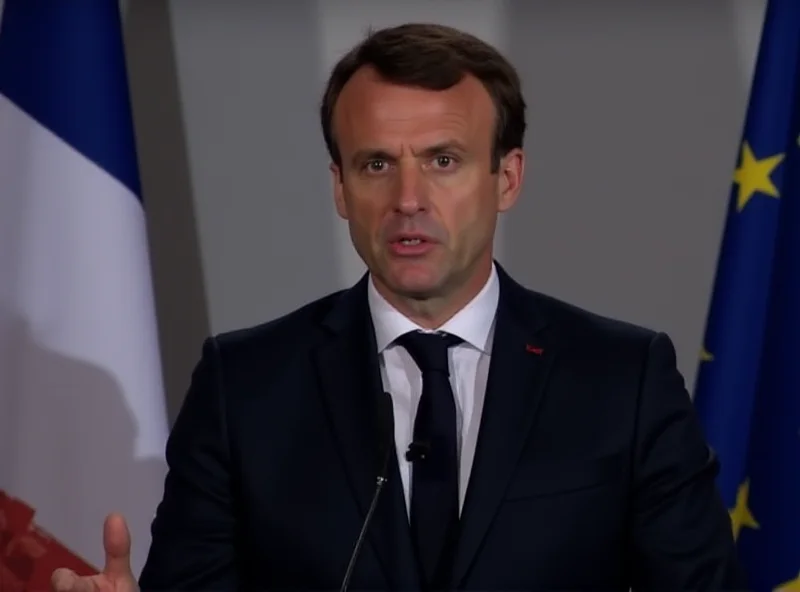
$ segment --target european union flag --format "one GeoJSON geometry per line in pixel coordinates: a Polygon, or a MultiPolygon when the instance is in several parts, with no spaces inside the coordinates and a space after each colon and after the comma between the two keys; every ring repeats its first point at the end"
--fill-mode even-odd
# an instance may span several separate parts
{"type": "Polygon", "coordinates": [[[753,590],[800,590],[800,0],[770,0],[767,8],[741,145],[733,182],[696,387],[695,404],[710,443],[723,463],[718,482],[730,513],[739,554],[753,590]]]}

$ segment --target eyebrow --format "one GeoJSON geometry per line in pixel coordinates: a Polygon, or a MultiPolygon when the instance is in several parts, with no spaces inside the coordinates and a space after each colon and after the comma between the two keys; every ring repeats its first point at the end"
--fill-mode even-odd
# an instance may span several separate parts
{"type": "Polygon", "coordinates": [[[467,150],[463,144],[455,140],[450,140],[424,148],[418,155],[429,156],[446,152],[466,152],[467,150]]]}
{"type": "MultiPolygon", "coordinates": [[[[466,147],[461,143],[455,140],[449,140],[423,148],[415,155],[425,157],[446,152],[467,152],[466,147]]],[[[357,151],[353,156],[351,161],[354,166],[358,166],[361,162],[374,159],[395,160],[395,156],[384,150],[367,148],[357,151]]]]}

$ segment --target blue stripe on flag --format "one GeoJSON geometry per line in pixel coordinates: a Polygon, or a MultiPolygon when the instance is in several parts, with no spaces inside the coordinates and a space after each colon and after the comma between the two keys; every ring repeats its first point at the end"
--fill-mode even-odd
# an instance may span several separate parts
{"type": "Polygon", "coordinates": [[[83,0],[79,2],[59,0],[5,0],[3,17],[0,23],[0,92],[33,118],[125,185],[141,200],[141,193],[136,156],[118,0],[83,0]]]}

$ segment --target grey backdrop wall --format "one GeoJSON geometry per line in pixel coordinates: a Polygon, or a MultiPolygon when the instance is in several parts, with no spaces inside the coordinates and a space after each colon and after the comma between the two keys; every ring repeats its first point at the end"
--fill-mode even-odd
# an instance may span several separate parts
{"type": "Polygon", "coordinates": [[[370,27],[423,19],[463,27],[498,45],[520,69],[530,107],[527,178],[522,201],[502,223],[497,254],[510,271],[529,286],[606,314],[669,332],[677,345],[680,366],[692,388],[725,209],[765,4],[764,0],[649,0],[410,0],[295,0],[291,2],[236,0],[172,0],[171,2],[126,2],[126,30],[143,184],[148,211],[167,388],[173,416],[181,400],[205,334],[261,322],[356,280],[364,269],[351,250],[345,225],[335,216],[316,109],[324,80],[333,62],[370,27]]]}

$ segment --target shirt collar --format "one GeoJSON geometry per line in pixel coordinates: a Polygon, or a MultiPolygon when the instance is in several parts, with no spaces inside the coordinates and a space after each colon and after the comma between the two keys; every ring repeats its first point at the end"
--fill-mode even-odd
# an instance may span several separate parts
{"type": "MultiPolygon", "coordinates": [[[[455,335],[482,352],[489,353],[491,343],[490,338],[499,299],[499,283],[496,269],[493,263],[489,279],[481,290],[469,303],[437,330],[455,335]]],[[[399,337],[407,332],[416,330],[427,331],[400,313],[380,295],[374,285],[371,275],[368,284],[368,301],[375,331],[378,351],[380,354],[399,337]]]]}

